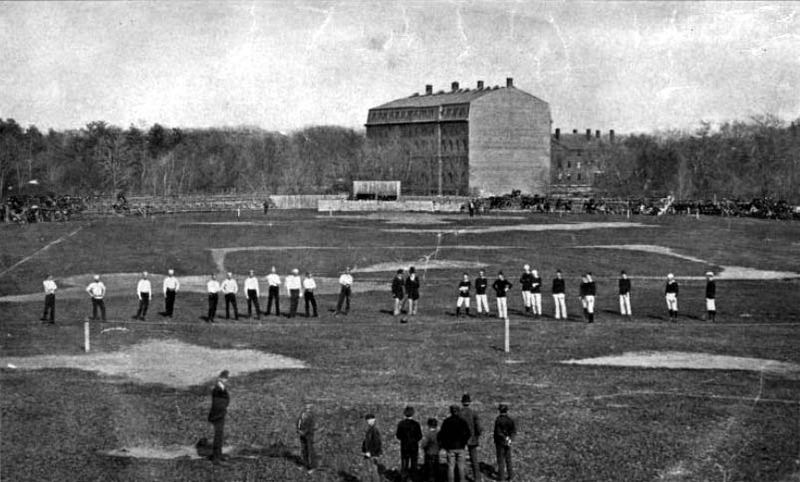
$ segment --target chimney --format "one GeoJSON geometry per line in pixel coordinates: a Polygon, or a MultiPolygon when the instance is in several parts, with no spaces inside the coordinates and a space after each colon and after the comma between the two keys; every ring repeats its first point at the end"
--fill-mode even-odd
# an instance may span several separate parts
{"type": "Polygon", "coordinates": [[[454,81],[451,85],[451,90],[454,91],[454,92],[459,90],[459,82],[454,81]]]}
{"type": "Polygon", "coordinates": [[[587,140],[591,140],[591,129],[586,129],[586,136],[587,140]]]}
{"type": "Polygon", "coordinates": [[[484,89],[484,82],[483,80],[479,80],[478,82],[477,80],[477,90],[481,90],[484,89]]]}
{"type": "Polygon", "coordinates": [[[577,129],[573,129],[572,133],[575,134],[579,133],[578,132],[578,131],[577,129]]]}
{"type": "Polygon", "coordinates": [[[555,131],[555,139],[557,139],[557,141],[560,137],[560,128],[556,128],[555,131]]]}
{"type": "Polygon", "coordinates": [[[431,95],[433,92],[433,86],[430,84],[429,84],[425,86],[425,91],[426,95],[431,95]]]}
{"type": "Polygon", "coordinates": [[[615,133],[615,132],[613,129],[609,131],[609,141],[612,142],[614,141],[615,133]]]}
{"type": "Polygon", "coordinates": [[[595,133],[595,137],[598,139],[600,139],[601,135],[601,131],[600,130],[596,130],[595,133]]]}
{"type": "Polygon", "coordinates": [[[506,87],[509,88],[513,87],[513,78],[508,77],[506,80],[506,87]]]}

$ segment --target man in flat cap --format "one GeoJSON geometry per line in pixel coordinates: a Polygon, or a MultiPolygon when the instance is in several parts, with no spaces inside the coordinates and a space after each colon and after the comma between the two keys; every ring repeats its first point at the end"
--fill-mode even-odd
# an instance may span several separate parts
{"type": "Polygon", "coordinates": [[[86,289],[87,292],[91,298],[92,302],[92,316],[91,320],[97,320],[98,311],[100,311],[102,321],[106,321],[106,312],[104,302],[104,297],[106,293],[106,288],[100,279],[100,275],[94,275],[93,282],[88,285],[86,289]]]}
{"type": "Polygon", "coordinates": [[[504,480],[504,475],[507,468],[508,480],[512,480],[513,476],[511,449],[512,444],[517,432],[514,420],[508,416],[508,406],[505,404],[500,404],[498,408],[499,414],[495,421],[493,436],[496,450],[498,481],[504,480]]]}
{"type": "Polygon", "coordinates": [[[709,271],[706,275],[707,280],[705,297],[706,301],[706,305],[708,320],[715,323],[716,308],[715,303],[716,285],[713,272],[709,271]]]}
{"type": "Polygon", "coordinates": [[[480,482],[481,478],[480,466],[478,453],[479,441],[482,431],[478,414],[474,410],[470,408],[471,402],[471,398],[469,394],[464,394],[461,400],[462,406],[459,415],[467,424],[470,430],[470,436],[467,445],[473,476],[474,482],[480,482]]]}
{"type": "Polygon", "coordinates": [[[380,473],[379,458],[382,454],[382,441],[380,432],[376,425],[376,418],[374,414],[370,413],[365,415],[365,419],[368,426],[362,445],[362,455],[363,453],[367,473],[370,481],[380,481],[380,473]]]}
{"type": "Polygon", "coordinates": [[[212,390],[212,404],[208,419],[214,428],[213,451],[210,459],[216,466],[221,464],[228,458],[222,454],[224,439],[224,426],[226,414],[230,399],[227,384],[229,376],[228,370],[223,370],[220,374],[212,390]]]}

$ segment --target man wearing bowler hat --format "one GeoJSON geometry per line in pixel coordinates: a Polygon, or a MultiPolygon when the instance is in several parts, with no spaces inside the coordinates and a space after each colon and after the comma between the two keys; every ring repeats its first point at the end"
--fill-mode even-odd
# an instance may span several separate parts
{"type": "Polygon", "coordinates": [[[227,409],[230,399],[227,384],[229,376],[228,370],[223,370],[220,374],[216,382],[212,391],[212,404],[208,419],[214,428],[213,451],[212,455],[210,459],[216,465],[223,464],[227,457],[222,452],[224,440],[224,426],[227,409]]]}
{"type": "Polygon", "coordinates": [[[470,436],[467,445],[474,482],[480,482],[481,476],[478,452],[479,441],[482,431],[478,415],[474,410],[470,408],[471,402],[471,398],[468,393],[463,395],[461,400],[462,406],[458,415],[468,424],[470,431],[470,436]]]}

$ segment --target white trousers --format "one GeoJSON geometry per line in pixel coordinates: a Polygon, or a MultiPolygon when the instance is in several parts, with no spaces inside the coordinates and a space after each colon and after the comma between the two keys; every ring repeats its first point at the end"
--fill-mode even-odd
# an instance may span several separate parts
{"type": "Polygon", "coordinates": [[[673,311],[678,311],[678,304],[677,295],[674,293],[669,293],[665,296],[668,309],[668,310],[673,311]]]}
{"type": "Polygon", "coordinates": [[[530,291],[522,291],[522,295],[525,308],[529,308],[531,307],[532,297],[530,291]]]}
{"type": "Polygon", "coordinates": [[[567,313],[565,299],[565,294],[561,293],[562,294],[552,294],[554,300],[555,306],[555,319],[567,318],[567,313]]]}
{"type": "Polygon", "coordinates": [[[541,302],[542,296],[541,298],[541,293],[532,293],[531,292],[533,313],[539,315],[543,314],[542,313],[541,302]]]}
{"type": "Polygon", "coordinates": [[[496,298],[498,313],[498,318],[503,319],[508,318],[507,309],[507,297],[499,297],[496,298]]]}
{"type": "Polygon", "coordinates": [[[462,307],[460,306],[465,305],[467,309],[468,308],[470,307],[470,298],[468,297],[463,297],[459,296],[457,302],[457,307],[462,307]]]}
{"type": "Polygon", "coordinates": [[[620,312],[623,316],[628,315],[628,316],[632,315],[630,301],[630,293],[627,293],[619,296],[620,312]]]}
{"type": "Polygon", "coordinates": [[[709,311],[716,311],[715,303],[715,299],[706,299],[706,310],[709,311]]]}
{"type": "Polygon", "coordinates": [[[583,308],[589,313],[594,313],[595,296],[591,295],[586,296],[582,298],[582,302],[583,308]]]}
{"type": "Polygon", "coordinates": [[[482,314],[482,306],[487,314],[490,312],[488,303],[487,294],[476,294],[476,298],[477,312],[482,314]]]}

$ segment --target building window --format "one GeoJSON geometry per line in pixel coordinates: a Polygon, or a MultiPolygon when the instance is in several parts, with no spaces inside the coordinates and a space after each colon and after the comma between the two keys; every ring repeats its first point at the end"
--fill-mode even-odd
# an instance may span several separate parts
{"type": "Polygon", "coordinates": [[[582,180],[581,179],[581,174],[580,172],[576,174],[578,175],[576,176],[578,181],[582,180]]]}
{"type": "Polygon", "coordinates": [[[579,169],[581,168],[581,163],[579,160],[576,164],[576,168],[579,169]]]}
{"type": "Polygon", "coordinates": [[[569,160],[567,163],[567,167],[568,169],[571,168],[571,163],[569,160]]]}

